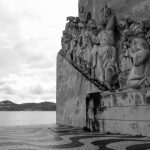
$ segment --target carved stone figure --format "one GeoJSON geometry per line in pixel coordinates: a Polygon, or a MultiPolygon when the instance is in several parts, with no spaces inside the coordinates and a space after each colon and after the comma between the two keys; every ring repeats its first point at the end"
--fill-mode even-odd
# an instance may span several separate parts
{"type": "Polygon", "coordinates": [[[65,30],[67,33],[69,37],[69,42],[68,40],[70,47],[69,45],[69,49],[68,54],[69,52],[68,58],[70,54],[70,59],[73,61],[75,61],[74,56],[75,51],[76,53],[76,48],[78,39],[79,33],[78,27],[79,19],[78,17],[67,17],[67,21],[68,20],[70,21],[66,24],[66,28],[65,30]]]}
{"type": "Polygon", "coordinates": [[[97,56],[98,46],[100,42],[98,36],[98,32],[99,34],[98,27],[97,29],[96,24],[94,20],[90,20],[88,24],[89,24],[88,27],[88,34],[90,38],[91,42],[92,40],[92,45],[88,61],[91,67],[91,75],[95,78],[96,78],[95,71],[97,63],[97,56]]]}
{"type": "Polygon", "coordinates": [[[91,21],[92,15],[91,17],[91,12],[86,12],[84,7],[82,6],[80,6],[79,9],[79,16],[80,22],[82,22],[86,24],[87,24],[90,19],[91,21]]]}
{"type": "Polygon", "coordinates": [[[112,89],[112,80],[115,75],[117,75],[118,70],[117,59],[117,51],[115,47],[114,30],[114,29],[116,25],[116,19],[112,12],[111,8],[108,8],[106,5],[103,9],[103,13],[101,19],[100,30],[101,28],[100,34],[99,32],[98,37],[99,38],[95,37],[92,38],[95,43],[96,43],[91,53],[91,58],[92,56],[94,61],[92,66],[95,68],[95,76],[101,81],[105,83],[108,89],[112,89]]]}
{"type": "Polygon", "coordinates": [[[133,88],[140,88],[150,86],[150,72],[148,68],[150,65],[150,59],[149,61],[150,52],[149,48],[150,42],[150,18],[143,19],[139,22],[135,22],[130,16],[126,16],[117,22],[116,16],[114,14],[112,9],[106,5],[105,5],[100,12],[100,24],[98,25],[96,21],[92,19],[91,12],[86,12],[84,7],[80,6],[79,13],[79,17],[73,17],[71,16],[67,17],[67,22],[63,35],[61,43],[62,44],[62,48],[66,54],[66,57],[70,59],[74,65],[78,66],[84,70],[89,69],[91,74],[91,78],[97,79],[105,84],[109,90],[120,88],[124,88],[128,87],[133,88]],[[118,82],[120,85],[119,87],[118,82]]]}
{"type": "Polygon", "coordinates": [[[78,28],[77,23],[79,22],[74,22],[73,27],[72,25],[71,36],[72,38],[70,42],[70,51],[73,51],[75,46],[76,46],[79,34],[78,32],[78,28]]]}
{"type": "Polygon", "coordinates": [[[150,84],[146,81],[148,70],[149,72],[149,59],[150,53],[149,46],[144,36],[143,31],[140,25],[136,23],[135,23],[131,25],[131,29],[135,36],[136,37],[132,40],[131,47],[131,54],[133,65],[133,66],[131,70],[128,78],[127,85],[132,88],[139,88],[147,84],[150,84]]]}
{"type": "MultiPolygon", "coordinates": [[[[90,55],[93,45],[93,44],[88,33],[91,32],[93,32],[95,27],[96,29],[97,27],[94,20],[90,20],[86,26],[86,28],[84,27],[83,26],[79,37],[78,46],[77,55],[82,61],[83,63],[85,62],[83,61],[88,62],[90,55]]],[[[85,65],[83,64],[81,64],[81,65],[85,65]]]]}
{"type": "Polygon", "coordinates": [[[79,22],[78,24],[79,30],[79,34],[77,44],[77,49],[75,54],[76,56],[77,61],[76,59],[76,61],[77,65],[81,65],[81,63],[80,54],[82,53],[83,47],[82,49],[83,45],[84,45],[86,44],[82,42],[86,40],[83,40],[84,37],[82,35],[84,34],[85,30],[85,24],[83,22],[79,22]]]}
{"type": "Polygon", "coordinates": [[[87,41],[88,39],[87,47],[88,45],[86,52],[87,58],[87,60],[89,63],[90,55],[91,52],[93,47],[93,42],[90,35],[91,34],[95,36],[96,36],[98,31],[97,30],[97,25],[95,21],[95,20],[92,19],[88,21],[87,25],[86,36],[87,41]]]}
{"type": "Polygon", "coordinates": [[[70,48],[70,42],[72,38],[72,34],[71,36],[72,32],[72,30],[75,18],[76,17],[70,16],[65,19],[69,22],[66,23],[65,30],[63,32],[63,36],[61,40],[61,43],[63,51],[65,51],[65,53],[71,53],[69,52],[70,48]]]}
{"type": "Polygon", "coordinates": [[[61,42],[62,48],[65,53],[67,53],[67,51],[68,51],[70,47],[69,48],[70,44],[69,46],[70,36],[69,38],[68,34],[66,34],[65,30],[63,33],[63,37],[61,38],[61,42]]]}
{"type": "Polygon", "coordinates": [[[119,25],[121,36],[119,42],[119,61],[118,59],[119,63],[119,67],[120,71],[119,78],[120,87],[122,90],[126,84],[129,72],[132,66],[132,61],[130,55],[131,44],[131,40],[133,36],[131,31],[130,28],[129,24],[127,19],[125,17],[125,20],[121,20],[119,23],[119,25]]]}
{"type": "Polygon", "coordinates": [[[80,22],[83,22],[84,24],[85,16],[85,8],[82,6],[80,6],[79,9],[79,16],[80,22]]]}
{"type": "Polygon", "coordinates": [[[86,30],[87,29],[83,28],[79,36],[79,42],[78,40],[79,44],[79,47],[78,47],[80,51],[78,53],[78,57],[79,55],[80,59],[85,60],[87,59],[86,51],[88,40],[86,36],[86,30]]]}

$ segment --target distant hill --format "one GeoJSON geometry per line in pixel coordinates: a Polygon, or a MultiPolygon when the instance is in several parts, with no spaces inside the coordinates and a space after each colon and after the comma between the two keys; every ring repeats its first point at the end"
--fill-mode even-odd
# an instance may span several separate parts
{"type": "Polygon", "coordinates": [[[0,104],[0,111],[56,111],[56,104],[52,102],[48,102],[34,103],[30,103],[16,104],[8,100],[4,100],[6,101],[1,101],[0,104]]]}

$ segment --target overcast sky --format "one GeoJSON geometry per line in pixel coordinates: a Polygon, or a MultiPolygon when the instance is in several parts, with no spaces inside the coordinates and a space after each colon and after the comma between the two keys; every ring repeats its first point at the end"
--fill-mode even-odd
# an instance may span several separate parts
{"type": "Polygon", "coordinates": [[[78,0],[0,0],[0,101],[5,100],[10,100],[17,103],[30,102],[52,101],[56,102],[56,56],[62,45],[60,44],[62,32],[65,26],[67,16],[77,16],[78,0]]]}

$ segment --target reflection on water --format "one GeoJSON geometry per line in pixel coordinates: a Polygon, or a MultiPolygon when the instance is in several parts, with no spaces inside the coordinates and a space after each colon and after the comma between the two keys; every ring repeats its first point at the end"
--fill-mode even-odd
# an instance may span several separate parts
{"type": "Polygon", "coordinates": [[[0,126],[7,126],[24,125],[32,125],[47,124],[51,124],[56,123],[56,112],[54,111],[0,111],[0,126]]]}

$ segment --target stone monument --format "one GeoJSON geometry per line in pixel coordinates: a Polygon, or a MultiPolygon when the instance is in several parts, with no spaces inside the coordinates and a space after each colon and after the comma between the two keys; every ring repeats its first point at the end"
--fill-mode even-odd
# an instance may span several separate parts
{"type": "Polygon", "coordinates": [[[77,17],[71,16],[67,17],[67,21],[65,29],[62,36],[62,48],[59,52],[57,58],[57,123],[62,124],[80,127],[85,127],[92,131],[117,133],[126,134],[150,136],[150,16],[148,12],[150,12],[150,5],[149,0],[79,0],[79,13],[77,17]]]}

